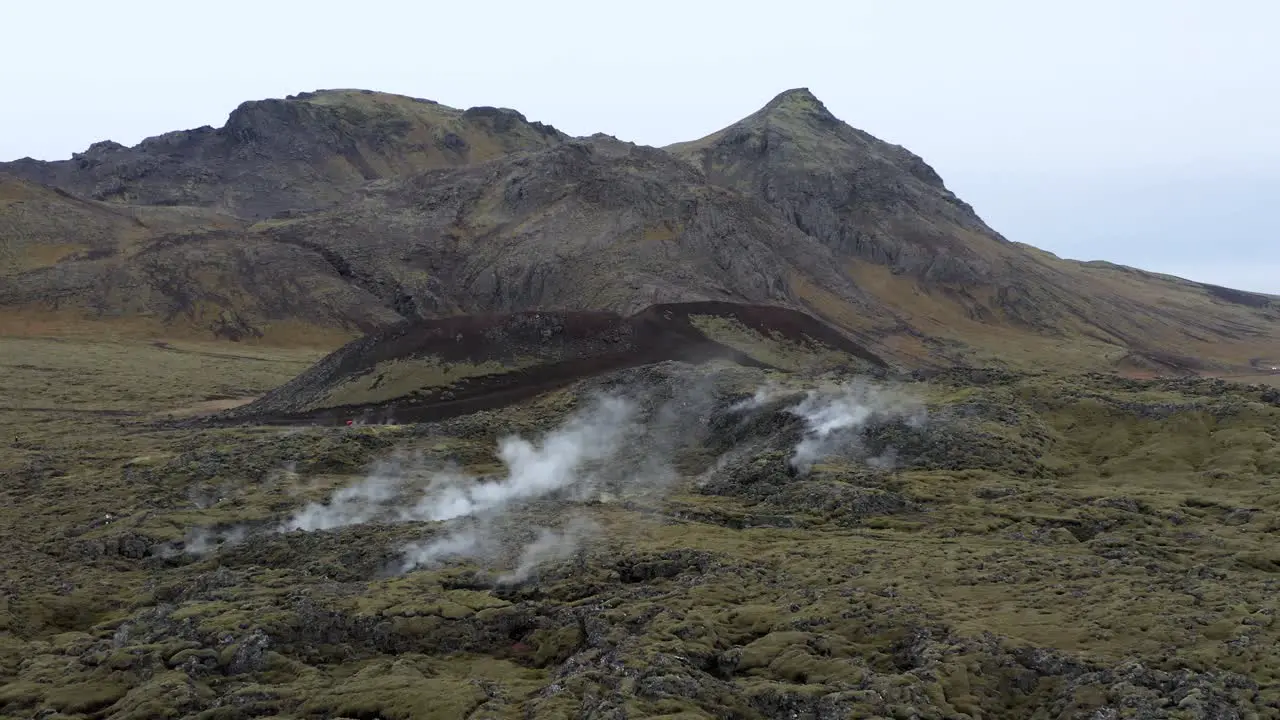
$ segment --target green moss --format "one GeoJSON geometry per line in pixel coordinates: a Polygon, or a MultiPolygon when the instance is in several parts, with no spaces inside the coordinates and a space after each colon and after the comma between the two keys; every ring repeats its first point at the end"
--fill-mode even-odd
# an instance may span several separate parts
{"type": "MultiPolygon", "coordinates": [[[[8,493],[0,517],[20,541],[2,574],[9,591],[0,604],[0,702],[10,716],[29,717],[69,686],[103,707],[63,712],[118,717],[445,717],[574,717],[612,702],[633,716],[752,717],[839,700],[853,715],[889,717],[911,706],[922,716],[1029,717],[1046,706],[1087,715],[1125,695],[1101,685],[1074,688],[1063,675],[1028,676],[1024,662],[1075,659],[1108,669],[1131,657],[1150,669],[1233,670],[1262,684],[1257,695],[1225,703],[1246,708],[1278,699],[1280,628],[1269,612],[1280,561],[1272,546],[1280,519],[1275,440],[1280,412],[1233,388],[1214,396],[1194,383],[1130,387],[1117,380],[1039,375],[912,386],[932,404],[929,430],[966,451],[880,473],[841,459],[825,462],[802,480],[780,472],[774,489],[760,499],[695,492],[696,462],[659,497],[604,504],[537,504],[512,510],[501,525],[518,529],[559,525],[568,511],[587,513],[602,526],[571,563],[548,563],[535,581],[489,588],[477,562],[374,581],[346,565],[441,530],[431,525],[370,526],[262,542],[198,559],[80,555],[82,540],[109,540],[127,532],[169,539],[210,520],[275,519],[362,477],[364,464],[396,449],[435,461],[492,462],[492,436],[513,428],[531,437],[555,426],[579,398],[572,389],[481,418],[370,434],[252,428],[205,428],[0,413],[12,435],[35,438],[0,457],[0,473],[41,479],[39,492],[8,493]],[[769,507],[790,491],[804,501],[817,488],[910,499],[911,509],[850,524],[815,504],[769,507]],[[213,673],[187,680],[183,665],[230,657],[246,634],[261,628],[271,639],[264,669],[250,677],[213,673]],[[195,492],[215,492],[221,503],[197,508],[195,492]],[[65,475],[35,473],[39,459],[65,475]],[[802,527],[763,527],[787,519],[802,527]]],[[[106,394],[111,361],[49,391],[74,408],[106,394]]],[[[187,388],[159,379],[151,404],[234,383],[213,364],[187,388]]],[[[12,374],[0,373],[0,391],[13,386],[12,374]]]]}
{"type": "Polygon", "coordinates": [[[538,667],[545,667],[550,664],[562,662],[581,646],[584,641],[577,627],[562,627],[550,630],[538,630],[529,636],[529,642],[534,648],[534,664],[538,667]]]}
{"type": "Polygon", "coordinates": [[[427,677],[412,669],[383,666],[385,673],[363,672],[329,690],[320,692],[302,704],[303,712],[333,716],[362,717],[378,716],[392,720],[426,720],[465,717],[486,701],[487,697],[482,689],[464,679],[457,680],[427,677]]]}
{"type": "Polygon", "coordinates": [[[77,632],[89,629],[109,612],[109,598],[82,590],[78,590],[66,595],[43,594],[27,597],[14,604],[13,614],[21,617],[28,632],[39,632],[55,634],[62,634],[68,631],[77,632]]]}
{"type": "Polygon", "coordinates": [[[446,388],[463,379],[508,372],[540,363],[538,358],[518,358],[502,363],[493,361],[475,364],[441,362],[435,359],[418,358],[391,361],[382,363],[363,374],[349,379],[331,390],[315,407],[320,408],[357,404],[382,402],[406,396],[418,391],[446,388]]]}
{"type": "Polygon", "coordinates": [[[738,666],[742,670],[767,667],[783,652],[796,645],[803,646],[812,636],[808,633],[791,631],[793,632],[773,632],[746,645],[742,650],[738,666]]]}
{"type": "Polygon", "coordinates": [[[48,687],[36,683],[25,681],[18,681],[0,686],[0,706],[25,707],[39,702],[45,697],[48,687]]]}
{"type": "Polygon", "coordinates": [[[88,713],[101,710],[114,704],[127,694],[128,688],[125,684],[101,682],[87,682],[55,688],[47,693],[47,702],[56,709],[65,713],[88,713]]]}
{"type": "Polygon", "coordinates": [[[1280,573],[1280,549],[1270,548],[1266,550],[1242,553],[1237,556],[1237,562],[1245,567],[1270,573],[1280,573]]]}
{"type": "Polygon", "coordinates": [[[814,370],[845,365],[857,367],[863,360],[832,349],[817,341],[799,343],[778,335],[766,335],[748,328],[736,319],[702,315],[692,315],[688,318],[691,324],[712,340],[740,351],[757,360],[777,369],[792,371],[804,369],[814,370]]]}

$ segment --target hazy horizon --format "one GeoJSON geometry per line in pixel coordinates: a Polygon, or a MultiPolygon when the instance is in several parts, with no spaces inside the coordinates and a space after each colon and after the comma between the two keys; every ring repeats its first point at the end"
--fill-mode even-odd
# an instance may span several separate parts
{"type": "Polygon", "coordinates": [[[602,132],[636,143],[660,146],[709,134],[756,110],[782,90],[808,86],[841,120],[921,155],[978,214],[1004,236],[1075,260],[1105,260],[1236,288],[1280,294],[1280,149],[1280,101],[1264,91],[1280,73],[1280,54],[1267,36],[1280,22],[1280,7],[1262,2],[1132,2],[1118,7],[1094,0],[1051,9],[1002,0],[963,4],[793,1],[782,14],[774,4],[652,2],[631,15],[584,2],[488,3],[483,10],[427,7],[407,2],[336,3],[220,3],[217,13],[196,15],[159,2],[137,0],[104,6],[86,3],[74,10],[32,5],[16,10],[12,41],[0,50],[7,67],[23,68],[7,90],[18,111],[0,115],[0,159],[64,159],[106,138],[131,146],[154,134],[222,123],[240,102],[326,88],[355,87],[429,98],[452,106],[503,105],[576,136],[602,132]]]}

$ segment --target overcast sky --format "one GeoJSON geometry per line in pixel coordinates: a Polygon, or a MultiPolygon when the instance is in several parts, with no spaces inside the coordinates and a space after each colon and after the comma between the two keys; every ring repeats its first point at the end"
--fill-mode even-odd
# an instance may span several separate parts
{"type": "Polygon", "coordinates": [[[323,88],[360,87],[430,98],[452,106],[506,105],[572,134],[607,133],[639,143],[660,145],[705,135],[757,109],[781,90],[807,86],[846,122],[919,153],[1004,236],[1077,259],[1104,259],[1235,287],[1280,293],[1280,3],[1269,0],[1147,0],[1047,2],[989,0],[670,1],[616,3],[558,0],[461,2],[225,0],[215,3],[65,0],[6,6],[0,56],[6,104],[0,115],[0,159],[62,159],[102,138],[129,144],[169,130],[221,124],[239,102],[323,88]]]}

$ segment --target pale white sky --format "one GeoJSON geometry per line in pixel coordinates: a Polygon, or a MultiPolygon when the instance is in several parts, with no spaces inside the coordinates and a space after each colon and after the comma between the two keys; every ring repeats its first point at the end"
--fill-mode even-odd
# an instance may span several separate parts
{"type": "Polygon", "coordinates": [[[578,136],[599,131],[655,146],[705,135],[757,109],[784,88],[809,87],[844,121],[921,154],[991,225],[1008,237],[1078,259],[1104,259],[1241,288],[1280,293],[1280,25],[1280,4],[1269,0],[1075,0],[1071,2],[1012,0],[736,0],[609,3],[567,0],[461,2],[238,0],[194,4],[139,0],[6,3],[0,65],[6,103],[0,115],[0,160],[64,158],[103,138],[129,144],[169,130],[220,124],[239,102],[323,88],[359,87],[429,98],[457,107],[503,105],[578,136]]]}

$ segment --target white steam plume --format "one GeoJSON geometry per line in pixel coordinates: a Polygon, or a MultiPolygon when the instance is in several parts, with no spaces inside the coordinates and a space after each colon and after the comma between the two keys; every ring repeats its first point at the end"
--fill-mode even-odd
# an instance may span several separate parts
{"type": "Polygon", "coordinates": [[[171,543],[159,550],[158,554],[162,557],[170,557],[185,553],[199,557],[218,549],[231,547],[241,543],[247,538],[249,531],[245,526],[233,526],[220,531],[216,529],[199,527],[190,529],[180,543],[181,549],[178,549],[178,544],[171,543]]]}
{"type": "Polygon", "coordinates": [[[398,455],[378,462],[365,479],[358,483],[334,491],[326,502],[311,502],[278,527],[279,532],[328,530],[358,524],[378,521],[385,522],[408,521],[424,519],[397,509],[404,505],[404,496],[416,482],[438,475],[447,475],[448,471],[437,473],[429,473],[423,469],[419,458],[398,455]]]}
{"type": "Polygon", "coordinates": [[[503,584],[522,582],[530,577],[538,566],[544,563],[567,559],[574,554],[584,538],[595,532],[598,528],[596,524],[588,518],[577,516],[569,521],[564,528],[557,530],[545,528],[539,529],[537,538],[523,549],[515,569],[499,577],[498,582],[503,584]]]}
{"type": "MultiPolygon", "coordinates": [[[[787,411],[804,419],[805,428],[802,438],[796,446],[790,461],[792,466],[805,473],[817,462],[831,455],[858,448],[858,431],[870,423],[891,419],[906,419],[911,426],[919,426],[925,419],[924,406],[919,401],[863,381],[856,381],[844,385],[808,391],[804,399],[787,411]]],[[[891,453],[872,459],[871,464],[885,467],[894,461],[891,453]]]]}
{"type": "Polygon", "coordinates": [[[286,532],[298,530],[307,531],[325,530],[374,521],[385,513],[389,504],[399,496],[400,480],[394,475],[376,471],[358,484],[342,488],[334,492],[327,503],[311,502],[281,526],[280,530],[286,532]]]}
{"type": "Polygon", "coordinates": [[[757,409],[785,393],[785,389],[773,379],[756,389],[752,397],[741,400],[729,407],[729,412],[743,412],[757,409]]]}
{"type": "MultiPolygon", "coordinates": [[[[433,566],[451,558],[498,558],[508,531],[502,524],[514,506],[549,497],[586,500],[599,493],[614,471],[621,453],[644,429],[637,421],[638,406],[631,400],[614,396],[600,396],[538,442],[510,435],[499,440],[497,455],[507,470],[498,476],[477,478],[455,468],[428,474],[402,462],[382,463],[362,482],[335,491],[326,503],[311,502],[278,528],[279,532],[328,530],[355,524],[373,522],[449,521],[465,524],[435,538],[405,546],[399,571],[433,566]]],[[[578,519],[559,530],[545,529],[520,553],[516,568],[503,577],[511,583],[528,577],[538,563],[570,555],[590,532],[591,524],[578,519]]],[[[639,483],[651,482],[644,473],[656,475],[646,454],[639,483]]]]}
{"type": "Polygon", "coordinates": [[[402,549],[403,557],[397,571],[401,573],[420,567],[432,567],[449,558],[474,558],[492,554],[495,548],[492,535],[475,528],[456,530],[441,538],[407,545],[402,549]]]}
{"type": "MultiPolygon", "coordinates": [[[[408,514],[414,518],[442,521],[475,516],[479,521],[475,526],[456,531],[438,539],[406,547],[401,572],[434,565],[447,557],[478,557],[491,553],[499,543],[495,536],[498,523],[508,506],[514,503],[548,496],[567,490],[591,490],[593,475],[585,467],[590,463],[609,459],[618,452],[624,439],[635,429],[635,404],[623,398],[605,396],[598,399],[584,411],[536,444],[514,435],[500,440],[498,456],[507,468],[506,476],[498,481],[482,482],[457,474],[438,478],[408,514]]],[[[525,549],[518,568],[510,574],[511,578],[526,578],[538,562],[571,553],[585,534],[585,525],[578,523],[572,530],[541,536],[525,549]]]]}
{"type": "Polygon", "coordinates": [[[499,510],[510,503],[546,496],[567,488],[589,483],[591,476],[582,472],[586,463],[607,459],[617,452],[621,441],[632,428],[636,407],[630,401],[616,397],[602,397],[583,414],[571,418],[566,425],[547,436],[539,446],[515,435],[500,440],[498,457],[507,468],[506,478],[491,482],[476,482],[466,476],[452,475],[439,478],[410,512],[412,519],[440,521],[499,510]]]}

